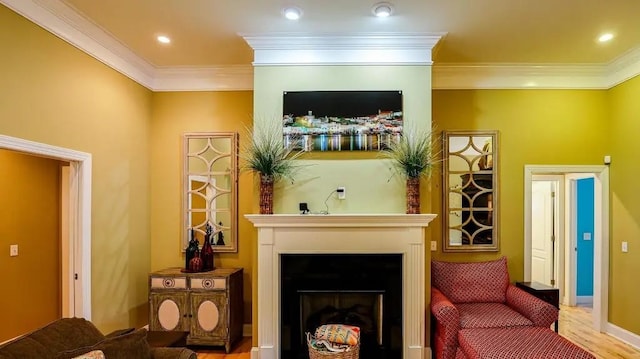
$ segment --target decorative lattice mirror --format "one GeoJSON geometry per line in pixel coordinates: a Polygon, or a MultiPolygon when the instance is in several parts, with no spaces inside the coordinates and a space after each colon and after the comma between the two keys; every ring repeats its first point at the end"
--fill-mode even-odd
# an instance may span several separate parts
{"type": "Polygon", "coordinates": [[[209,132],[207,133],[188,133],[184,135],[183,203],[183,221],[182,246],[183,250],[187,247],[190,237],[191,229],[202,246],[208,223],[212,228],[212,244],[215,252],[237,252],[237,190],[238,170],[237,166],[238,148],[238,137],[236,133],[225,133],[209,132]]]}
{"type": "Polygon", "coordinates": [[[444,210],[444,238],[443,248],[444,252],[465,251],[499,251],[498,224],[499,203],[498,198],[498,131],[443,131],[443,146],[444,162],[443,166],[444,210]]]}

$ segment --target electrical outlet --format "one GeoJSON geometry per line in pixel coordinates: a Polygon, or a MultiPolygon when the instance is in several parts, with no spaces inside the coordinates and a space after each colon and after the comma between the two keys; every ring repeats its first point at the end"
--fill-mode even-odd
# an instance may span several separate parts
{"type": "Polygon", "coordinates": [[[431,251],[436,251],[437,249],[437,241],[431,241],[430,243],[430,247],[431,251]]]}
{"type": "Polygon", "coordinates": [[[18,245],[16,244],[14,245],[10,245],[10,256],[18,256],[18,245]]]}
{"type": "Polygon", "coordinates": [[[346,199],[346,191],[345,187],[338,187],[336,191],[339,199],[343,200],[346,199]]]}

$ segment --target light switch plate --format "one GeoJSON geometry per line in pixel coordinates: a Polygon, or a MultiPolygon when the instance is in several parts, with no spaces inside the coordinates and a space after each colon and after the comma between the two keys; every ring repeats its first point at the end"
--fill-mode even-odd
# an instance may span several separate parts
{"type": "Polygon", "coordinates": [[[437,241],[431,241],[430,243],[430,247],[431,251],[436,251],[437,249],[437,241]]]}
{"type": "Polygon", "coordinates": [[[627,253],[628,251],[628,242],[624,241],[622,243],[622,251],[623,253],[627,253]]]}
{"type": "Polygon", "coordinates": [[[18,256],[18,245],[16,244],[12,245],[10,245],[10,256],[18,256]]]}
{"type": "Polygon", "coordinates": [[[583,240],[588,241],[592,239],[591,233],[589,232],[584,232],[583,235],[583,240]]]}

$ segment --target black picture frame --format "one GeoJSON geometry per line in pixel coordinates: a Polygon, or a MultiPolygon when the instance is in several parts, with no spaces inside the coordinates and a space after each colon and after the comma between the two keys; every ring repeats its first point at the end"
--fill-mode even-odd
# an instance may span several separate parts
{"type": "Polygon", "coordinates": [[[402,134],[403,128],[402,91],[394,90],[392,91],[287,91],[283,93],[283,133],[285,146],[290,146],[302,148],[306,151],[377,151],[386,149],[392,141],[397,141],[402,134]]]}

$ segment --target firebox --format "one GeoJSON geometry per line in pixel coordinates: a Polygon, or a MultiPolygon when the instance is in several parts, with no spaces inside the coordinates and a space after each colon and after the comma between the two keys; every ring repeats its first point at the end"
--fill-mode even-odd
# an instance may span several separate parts
{"type": "Polygon", "coordinates": [[[313,333],[318,326],[325,324],[344,324],[355,325],[361,328],[361,342],[360,357],[365,358],[396,359],[402,358],[402,302],[402,254],[281,254],[281,346],[281,359],[308,359],[305,332],[313,333]]]}

